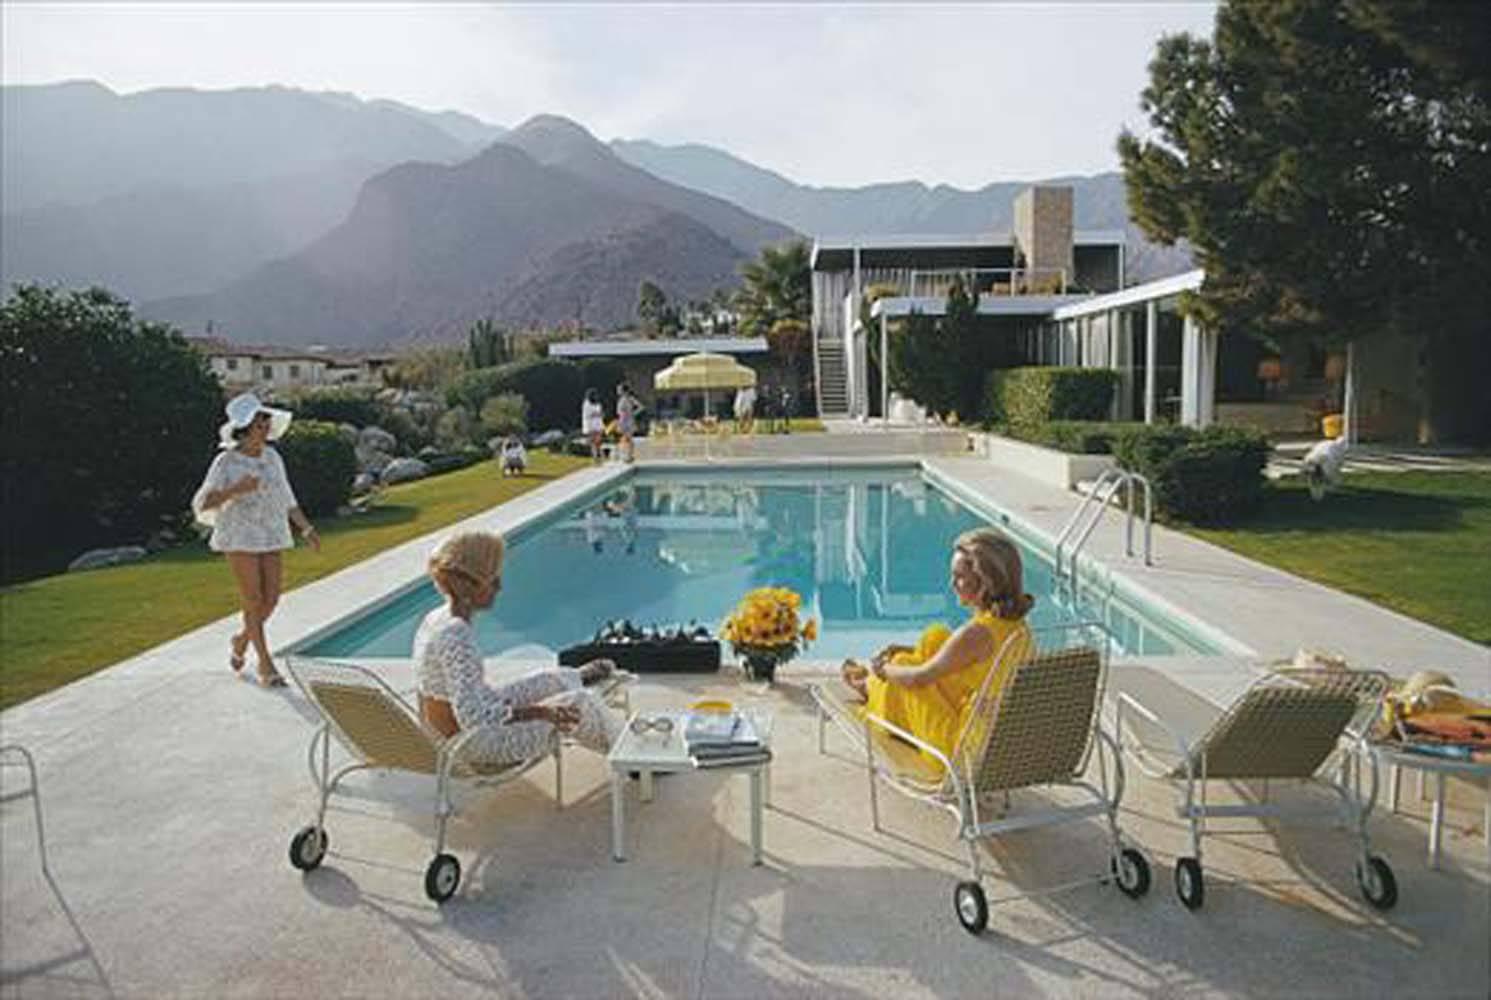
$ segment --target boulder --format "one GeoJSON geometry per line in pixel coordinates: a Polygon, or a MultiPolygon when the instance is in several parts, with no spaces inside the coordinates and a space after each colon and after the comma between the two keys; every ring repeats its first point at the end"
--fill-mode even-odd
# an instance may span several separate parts
{"type": "Polygon", "coordinates": [[[359,432],[357,427],[350,423],[339,423],[338,430],[343,439],[356,448],[359,442],[359,432]]]}
{"type": "Polygon", "coordinates": [[[380,427],[371,425],[360,430],[358,434],[358,448],[387,453],[391,453],[397,449],[397,441],[394,435],[380,427]]]}
{"type": "Polygon", "coordinates": [[[359,445],[355,450],[359,471],[375,474],[381,473],[392,461],[392,456],[383,451],[364,447],[359,445]]]}
{"type": "Polygon", "coordinates": [[[141,546],[131,545],[111,548],[103,548],[90,550],[75,558],[68,566],[68,572],[92,569],[137,561],[147,556],[147,550],[141,546]]]}
{"type": "Polygon", "coordinates": [[[377,473],[364,471],[358,473],[353,480],[351,491],[354,496],[370,493],[376,486],[378,482],[377,473]]]}
{"type": "Polygon", "coordinates": [[[551,429],[534,436],[531,440],[530,446],[536,448],[543,448],[555,443],[562,442],[566,439],[566,432],[558,429],[551,429]]]}
{"type": "Polygon", "coordinates": [[[381,471],[380,478],[383,483],[390,484],[421,479],[429,474],[429,469],[426,463],[416,458],[400,458],[392,461],[381,471]]]}

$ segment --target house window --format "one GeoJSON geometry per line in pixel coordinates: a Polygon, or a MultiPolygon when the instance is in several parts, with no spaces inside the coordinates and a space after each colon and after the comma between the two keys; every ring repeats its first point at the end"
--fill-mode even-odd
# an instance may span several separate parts
{"type": "Polygon", "coordinates": [[[289,377],[292,379],[296,379],[300,377],[300,366],[297,364],[289,364],[289,377]]]}
{"type": "Polygon", "coordinates": [[[226,369],[230,371],[236,371],[238,367],[238,358],[228,358],[225,363],[226,365],[226,369]]]}
{"type": "Polygon", "coordinates": [[[272,365],[264,365],[262,368],[262,375],[264,379],[273,379],[273,369],[272,365]]]}

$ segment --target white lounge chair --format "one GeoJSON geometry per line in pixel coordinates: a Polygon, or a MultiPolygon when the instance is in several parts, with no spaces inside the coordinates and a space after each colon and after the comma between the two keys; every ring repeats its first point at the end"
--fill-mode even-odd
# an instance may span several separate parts
{"type": "Polygon", "coordinates": [[[1367,751],[1366,729],[1379,713],[1389,679],[1380,672],[1325,669],[1275,671],[1257,680],[1227,708],[1207,711],[1202,700],[1149,685],[1150,690],[1121,691],[1117,696],[1116,725],[1124,749],[1145,773],[1173,784],[1179,796],[1175,813],[1189,823],[1192,853],[1177,860],[1175,874],[1176,895],[1189,910],[1202,907],[1205,895],[1201,848],[1208,818],[1335,814],[1336,809],[1288,809],[1264,802],[1215,805],[1207,801],[1207,782],[1221,780],[1292,780],[1321,783],[1333,790],[1360,845],[1355,875],[1364,898],[1377,909],[1390,909],[1397,900],[1396,880],[1387,861],[1371,853],[1366,825],[1378,793],[1377,759],[1367,751]],[[1368,794],[1362,797],[1358,781],[1346,778],[1364,764],[1370,778],[1368,794]]]}
{"type": "MultiPolygon", "coordinates": [[[[811,690],[819,708],[819,750],[824,753],[827,722],[834,721],[865,753],[874,829],[880,830],[876,778],[898,791],[951,812],[968,850],[971,877],[955,886],[954,910],[963,928],[977,935],[988,925],[988,901],[981,884],[983,867],[977,841],[1018,831],[1101,816],[1107,819],[1109,865],[1095,879],[1114,882],[1130,898],[1142,897],[1150,887],[1150,868],[1143,854],[1124,842],[1116,820],[1124,786],[1122,763],[1114,738],[1101,728],[1099,707],[1106,674],[1108,640],[1098,626],[1082,625],[1035,632],[1031,655],[1016,666],[1002,690],[990,690],[995,671],[990,671],[951,757],[908,732],[846,700],[842,685],[817,685],[811,690]],[[1075,788],[1088,793],[1090,802],[1006,815],[1012,790],[1057,786],[1075,788]],[[1084,778],[1093,744],[1098,747],[1098,785],[1084,778]]],[[[1090,878],[1043,889],[1057,891],[1094,881],[1090,878]]],[[[1021,637],[1012,636],[998,655],[1010,654],[1021,637]]]]}
{"type": "Polygon", "coordinates": [[[551,756],[555,763],[555,808],[563,808],[562,742],[557,735],[535,756],[513,764],[485,765],[463,753],[471,740],[484,731],[484,727],[468,728],[447,739],[425,723],[414,708],[372,672],[359,666],[304,658],[286,658],[287,671],[323,719],[308,747],[308,766],[319,797],[316,820],[293,835],[289,850],[290,864],[305,872],[321,864],[330,841],[324,823],[328,800],[342,778],[358,770],[381,769],[428,775],[434,779],[433,813],[435,821],[434,857],[426,869],[425,890],[430,899],[443,904],[458,888],[462,871],[458,858],[444,851],[447,821],[454,810],[448,793],[451,780],[469,780],[485,785],[502,785],[521,776],[551,756]],[[331,763],[332,737],[352,759],[333,771],[331,763]]]}

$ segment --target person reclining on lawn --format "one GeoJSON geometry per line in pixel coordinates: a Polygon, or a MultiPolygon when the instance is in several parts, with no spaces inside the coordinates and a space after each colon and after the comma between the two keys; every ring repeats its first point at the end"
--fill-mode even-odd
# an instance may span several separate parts
{"type": "MultiPolygon", "coordinates": [[[[951,757],[959,736],[973,711],[979,691],[991,669],[990,694],[994,695],[1013,673],[1014,667],[1034,650],[1026,618],[1035,600],[1023,591],[1023,573],[1019,551],[1007,537],[988,527],[966,532],[956,540],[951,560],[951,587],[961,603],[974,611],[973,616],[955,632],[940,624],[927,628],[918,649],[893,644],[875,655],[867,666],[848,659],[841,668],[844,681],[866,699],[866,711],[907,731],[951,757]]],[[[935,762],[924,750],[923,757],[935,762]]]]}
{"type": "Polygon", "coordinates": [[[595,753],[606,754],[621,731],[622,723],[587,686],[611,676],[616,665],[608,659],[594,660],[579,668],[543,668],[495,686],[485,683],[482,660],[471,621],[476,612],[491,607],[500,588],[504,541],[495,533],[470,532],[450,536],[437,547],[429,561],[429,575],[447,603],[427,614],[416,633],[413,649],[422,719],[445,737],[476,726],[490,726],[490,731],[472,739],[465,752],[486,763],[520,762],[543,752],[556,728],[595,753]]]}

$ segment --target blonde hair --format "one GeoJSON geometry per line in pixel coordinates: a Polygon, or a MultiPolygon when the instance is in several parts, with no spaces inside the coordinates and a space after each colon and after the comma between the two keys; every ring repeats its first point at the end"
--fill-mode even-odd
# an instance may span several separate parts
{"type": "Polygon", "coordinates": [[[469,615],[474,608],[477,594],[499,574],[504,557],[505,545],[501,536],[495,533],[468,532],[452,535],[441,542],[431,554],[428,564],[428,572],[437,589],[449,599],[458,614],[469,615]]]}
{"type": "Polygon", "coordinates": [[[1017,620],[1024,617],[1034,605],[1034,598],[1023,591],[1023,564],[1018,548],[1003,534],[993,528],[978,528],[964,533],[955,540],[954,550],[968,557],[979,591],[976,602],[981,609],[994,611],[1000,618],[1017,620]]]}

